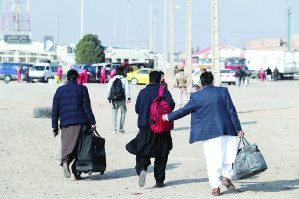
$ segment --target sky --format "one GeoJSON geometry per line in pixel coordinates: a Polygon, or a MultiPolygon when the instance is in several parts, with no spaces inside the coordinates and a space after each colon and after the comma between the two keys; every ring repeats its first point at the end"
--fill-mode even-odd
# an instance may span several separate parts
{"type": "MultiPolygon", "coordinates": [[[[219,0],[219,40],[221,45],[226,44],[242,48],[246,48],[246,40],[256,40],[268,37],[287,37],[287,8],[290,1],[292,9],[291,22],[291,34],[297,34],[299,37],[299,0],[219,0]]],[[[115,2],[117,1],[117,24],[117,47],[127,47],[127,25],[129,28],[129,48],[148,48],[149,32],[149,0],[130,0],[130,3],[126,0],[84,0],[84,23],[83,34],[96,34],[99,38],[104,46],[114,46],[115,34],[115,2]]],[[[56,41],[60,44],[69,44],[80,40],[81,16],[81,0],[29,0],[32,36],[32,40],[43,41],[44,36],[52,35],[56,37],[56,41]],[[56,22],[59,17],[59,24],[56,22]]],[[[195,51],[198,47],[201,50],[211,46],[211,0],[192,0],[192,45],[195,51]]],[[[185,52],[186,30],[186,12],[187,0],[173,0],[174,20],[174,52],[185,52]]],[[[152,0],[153,4],[153,13],[155,9],[157,14],[156,21],[156,53],[163,53],[164,7],[164,0],[152,0]]],[[[1,15],[2,20],[3,0],[0,1],[1,15]]],[[[169,29],[169,21],[167,25],[169,29]]]]}

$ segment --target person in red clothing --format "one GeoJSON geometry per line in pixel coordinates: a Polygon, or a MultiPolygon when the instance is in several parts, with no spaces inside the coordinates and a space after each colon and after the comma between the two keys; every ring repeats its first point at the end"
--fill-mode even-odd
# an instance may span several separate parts
{"type": "Polygon", "coordinates": [[[84,66],[84,68],[82,72],[83,74],[83,83],[87,83],[88,79],[88,76],[86,66],[84,66]]]}
{"type": "Polygon", "coordinates": [[[21,65],[17,70],[18,77],[17,80],[19,82],[21,82],[21,65]]]}
{"type": "Polygon", "coordinates": [[[57,74],[61,82],[62,74],[63,71],[60,65],[57,70],[57,74]]]}
{"type": "Polygon", "coordinates": [[[106,70],[104,65],[103,68],[101,70],[101,83],[105,83],[106,85],[106,70]]]}

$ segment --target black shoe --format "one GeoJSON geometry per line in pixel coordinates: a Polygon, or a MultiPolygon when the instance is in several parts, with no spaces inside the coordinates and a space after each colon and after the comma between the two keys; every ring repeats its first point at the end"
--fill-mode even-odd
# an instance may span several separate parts
{"type": "Polygon", "coordinates": [[[159,183],[157,182],[155,186],[157,188],[161,188],[165,186],[165,184],[163,183],[159,183]]]}

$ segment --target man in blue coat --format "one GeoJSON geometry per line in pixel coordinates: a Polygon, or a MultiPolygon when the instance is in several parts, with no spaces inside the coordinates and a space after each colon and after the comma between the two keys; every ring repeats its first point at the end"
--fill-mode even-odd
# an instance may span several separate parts
{"type": "Polygon", "coordinates": [[[235,160],[238,144],[237,136],[240,137],[244,135],[234,106],[227,88],[221,87],[213,87],[213,75],[210,73],[203,73],[200,78],[203,89],[192,94],[191,93],[190,101],[182,108],[172,113],[163,116],[163,119],[171,121],[179,119],[191,113],[191,130],[189,143],[200,141],[203,141],[203,147],[206,159],[209,181],[213,189],[212,195],[220,195],[220,186],[221,184],[219,171],[222,171],[223,177],[222,184],[226,186],[229,191],[235,191],[235,186],[231,183],[232,175],[232,164],[235,160]]]}
{"type": "MultiPolygon", "coordinates": [[[[156,133],[151,130],[151,121],[150,117],[151,113],[151,105],[156,98],[158,97],[159,93],[161,77],[161,73],[157,71],[152,71],[149,75],[150,84],[149,84],[143,89],[139,92],[136,103],[135,110],[138,115],[138,124],[139,132],[135,138],[129,142],[126,146],[127,151],[135,155],[136,155],[136,171],[139,176],[139,186],[142,187],[145,185],[146,172],[148,167],[151,163],[150,158],[155,157],[154,168],[154,175],[156,182],[156,187],[163,187],[165,178],[165,171],[169,153],[172,148],[172,140],[171,136],[170,131],[165,132],[161,133],[156,133]]],[[[164,88],[163,95],[173,111],[175,104],[169,91],[164,88]]]]}
{"type": "Polygon", "coordinates": [[[52,116],[52,121],[53,135],[56,137],[59,132],[58,124],[58,120],[60,117],[61,139],[61,156],[63,168],[64,173],[65,177],[70,178],[71,174],[69,170],[69,165],[74,159],[74,163],[72,165],[72,171],[76,180],[81,179],[80,175],[77,175],[76,168],[77,147],[80,134],[83,125],[96,129],[96,123],[90,104],[90,100],[87,87],[82,85],[78,85],[78,78],[79,76],[77,70],[69,70],[67,74],[67,84],[62,86],[57,89],[53,99],[52,116]]]}

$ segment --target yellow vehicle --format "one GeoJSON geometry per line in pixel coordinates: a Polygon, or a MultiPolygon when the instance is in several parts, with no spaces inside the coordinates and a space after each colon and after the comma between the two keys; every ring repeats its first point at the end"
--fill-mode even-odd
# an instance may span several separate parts
{"type": "Polygon", "coordinates": [[[153,69],[143,68],[145,69],[140,69],[130,73],[127,73],[127,77],[126,77],[133,85],[142,84],[148,84],[149,82],[149,74],[151,71],[155,71],[153,69]]]}

